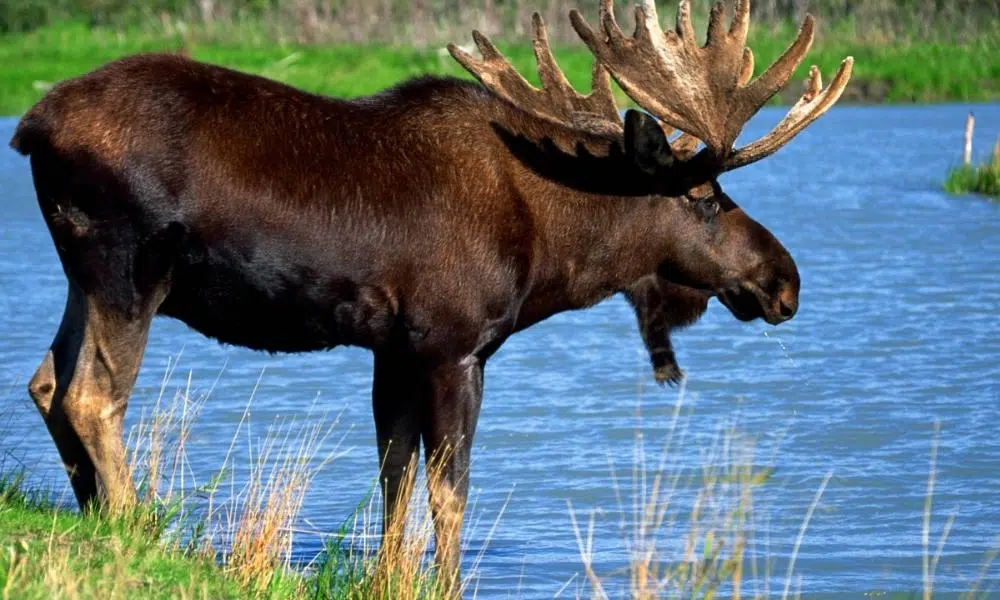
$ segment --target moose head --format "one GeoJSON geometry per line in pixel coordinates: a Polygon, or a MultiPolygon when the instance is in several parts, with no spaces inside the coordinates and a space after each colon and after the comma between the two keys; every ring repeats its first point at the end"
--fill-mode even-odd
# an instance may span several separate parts
{"type": "MultiPolygon", "coordinates": [[[[572,25],[595,57],[590,95],[581,95],[573,89],[553,58],[542,18],[533,15],[534,47],[542,88],[536,88],[526,81],[487,38],[477,31],[472,34],[482,56],[480,60],[451,44],[450,53],[485,86],[519,108],[556,124],[620,140],[621,150],[636,169],[630,187],[640,178],[642,193],[670,207],[660,211],[663,218],[672,220],[667,254],[659,263],[653,280],[647,275],[625,290],[636,309],[648,348],[653,337],[662,341],[673,327],[691,324],[708,305],[697,298],[717,297],[739,321],[762,319],[776,325],[790,319],[797,313],[800,277],[789,251],[765,228],[745,213],[721,187],[717,178],[725,172],[754,163],[776,152],[838,101],[849,80],[854,59],[844,59],[830,86],[824,89],[818,68],[812,66],[802,95],[779,124],[763,137],[741,148],[734,145],[744,126],[788,81],[812,45],[815,21],[808,15],[791,46],[768,68],[754,80],[754,56],[746,44],[750,18],[749,0],[739,0],[729,27],[725,27],[725,5],[721,1],[712,8],[704,46],[697,42],[691,20],[689,0],[679,2],[676,30],[662,31],[653,0],[646,0],[635,8],[635,32],[625,36],[615,19],[612,0],[601,0],[598,29],[594,29],[576,9],[570,13],[572,25]],[[611,90],[611,77],[642,110],[629,109],[622,120],[611,90]],[[663,307],[648,306],[650,290],[667,305],[663,307]],[[671,299],[680,299],[675,310],[671,299]]],[[[672,358],[652,357],[659,379],[673,381],[680,377],[672,358]]]]}

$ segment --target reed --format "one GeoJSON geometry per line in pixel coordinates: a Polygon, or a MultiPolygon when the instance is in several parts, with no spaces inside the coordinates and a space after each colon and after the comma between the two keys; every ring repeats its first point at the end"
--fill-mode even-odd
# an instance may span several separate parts
{"type": "MultiPolygon", "coordinates": [[[[627,555],[625,591],[629,597],[644,600],[660,598],[714,598],[722,594],[737,599],[746,596],[758,598],[771,596],[772,563],[758,544],[757,532],[762,529],[755,503],[755,492],[772,478],[774,467],[760,462],[754,440],[739,430],[739,414],[718,429],[712,439],[695,439],[689,428],[692,412],[682,387],[663,437],[652,451],[641,426],[637,427],[631,468],[624,480],[611,461],[611,478],[617,500],[615,510],[627,555]],[[700,446],[701,465],[691,465],[684,451],[693,444],[700,446]]],[[[594,520],[603,509],[591,510],[585,532],[574,507],[569,505],[571,524],[577,539],[587,595],[598,600],[618,596],[608,591],[621,587],[621,575],[601,574],[602,568],[594,563],[594,520]]],[[[786,582],[793,581],[795,557],[812,514],[831,475],[826,475],[806,516],[787,569],[786,582]]],[[[619,574],[618,567],[606,566],[603,570],[619,574]]]]}

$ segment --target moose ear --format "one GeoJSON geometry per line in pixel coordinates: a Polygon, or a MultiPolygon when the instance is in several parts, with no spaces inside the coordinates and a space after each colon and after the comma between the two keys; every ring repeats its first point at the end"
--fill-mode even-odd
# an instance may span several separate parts
{"type": "Polygon", "coordinates": [[[624,131],[625,150],[640,169],[651,175],[664,168],[668,168],[673,165],[674,159],[666,135],[656,119],[644,112],[629,109],[626,114],[624,131]]]}

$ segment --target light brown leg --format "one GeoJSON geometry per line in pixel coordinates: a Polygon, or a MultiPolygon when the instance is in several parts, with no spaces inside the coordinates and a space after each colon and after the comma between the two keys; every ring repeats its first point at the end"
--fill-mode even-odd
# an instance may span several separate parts
{"type": "Polygon", "coordinates": [[[69,423],[63,408],[62,399],[64,392],[56,394],[60,387],[64,390],[69,378],[65,378],[62,387],[57,380],[57,373],[71,372],[77,358],[84,325],[84,314],[79,304],[82,299],[70,285],[62,321],[48,353],[29,383],[28,390],[53,439],[62,460],[79,505],[83,508],[97,497],[97,485],[95,468],[80,439],[69,423]]]}
{"type": "Polygon", "coordinates": [[[75,285],[70,284],[66,310],[52,347],[29,384],[29,391],[55,442],[69,474],[78,501],[83,509],[98,496],[98,483],[103,490],[103,503],[114,512],[134,505],[135,493],[125,455],[123,436],[124,417],[129,395],[136,378],[144,349],[151,317],[132,318],[101,306],[98,302],[86,297],[75,285]]]}
{"type": "Polygon", "coordinates": [[[438,570],[438,582],[445,597],[461,597],[461,533],[469,486],[469,467],[472,443],[480,410],[483,387],[483,364],[478,358],[470,357],[454,364],[439,365],[428,373],[431,386],[430,405],[422,433],[424,445],[430,504],[435,528],[435,559],[438,570]]]}

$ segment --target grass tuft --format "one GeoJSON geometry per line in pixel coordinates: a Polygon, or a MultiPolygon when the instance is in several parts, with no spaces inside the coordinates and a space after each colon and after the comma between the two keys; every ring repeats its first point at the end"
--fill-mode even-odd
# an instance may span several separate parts
{"type": "Polygon", "coordinates": [[[944,186],[945,191],[952,194],[969,194],[973,193],[1000,198],[1000,155],[994,154],[990,159],[983,163],[976,165],[965,165],[951,169],[948,174],[944,186]]]}
{"type": "MultiPolygon", "coordinates": [[[[685,405],[683,392],[675,405],[667,431],[658,451],[649,449],[641,428],[636,431],[631,473],[623,482],[612,460],[611,475],[618,506],[616,511],[628,558],[624,570],[628,597],[644,600],[659,598],[713,598],[724,595],[739,599],[750,582],[756,591],[769,585],[771,562],[759,563],[754,492],[772,478],[775,469],[758,463],[754,440],[740,432],[735,421],[717,431],[713,439],[692,439],[687,425],[679,426],[685,405]],[[693,444],[700,448],[702,466],[693,468],[683,451],[693,444]]],[[[595,565],[594,528],[599,509],[592,511],[584,531],[573,505],[569,505],[570,519],[578,543],[584,578],[592,598],[618,597],[609,591],[620,587],[621,569],[595,565]]],[[[794,571],[794,559],[788,564],[788,580],[794,571]]]]}

